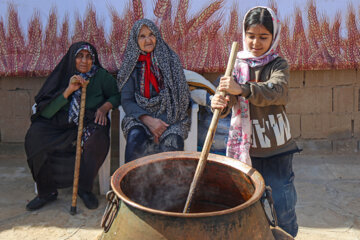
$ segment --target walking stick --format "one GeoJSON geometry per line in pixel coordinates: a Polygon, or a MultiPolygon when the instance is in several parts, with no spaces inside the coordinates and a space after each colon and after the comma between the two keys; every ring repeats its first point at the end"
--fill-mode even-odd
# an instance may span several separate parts
{"type": "Polygon", "coordinates": [[[81,141],[83,130],[83,122],[85,110],[86,90],[88,82],[85,82],[82,87],[80,110],[78,126],[77,142],[76,147],[76,155],[74,173],[73,187],[72,202],[70,213],[72,215],[76,214],[77,194],[78,190],[79,174],[80,167],[81,153],[82,150],[81,145],[81,141]]]}
{"type": "MultiPolygon", "coordinates": [[[[195,173],[193,180],[190,186],[190,188],[184,209],[182,213],[188,213],[190,210],[190,205],[199,180],[202,175],[206,165],[206,161],[213,141],[219,118],[220,114],[220,109],[215,109],[210,126],[208,130],[204,145],[202,150],[198,164],[195,173]]],[[[236,58],[236,54],[238,50],[238,42],[233,42],[225,74],[225,76],[231,76],[233,68],[236,58]]],[[[220,95],[225,96],[225,92],[220,91],[220,95]]]]}

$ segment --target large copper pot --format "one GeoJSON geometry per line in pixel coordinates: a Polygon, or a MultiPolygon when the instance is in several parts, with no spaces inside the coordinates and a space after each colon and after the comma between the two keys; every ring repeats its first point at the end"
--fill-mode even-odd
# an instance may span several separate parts
{"type": "Polygon", "coordinates": [[[219,239],[229,240],[249,239],[270,240],[274,239],[260,199],[264,192],[265,185],[262,176],[254,169],[234,159],[214,154],[209,154],[207,165],[192,201],[190,213],[183,214],[182,212],[200,154],[196,152],[167,152],[141,158],[124,165],[117,170],[112,177],[111,184],[113,190],[120,200],[117,214],[108,232],[104,233],[100,239],[129,239],[154,240],[167,239],[171,240],[184,239],[188,240],[219,239]]]}

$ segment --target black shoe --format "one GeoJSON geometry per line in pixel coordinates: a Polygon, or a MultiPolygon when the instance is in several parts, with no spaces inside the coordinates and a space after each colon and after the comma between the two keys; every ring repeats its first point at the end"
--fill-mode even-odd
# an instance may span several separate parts
{"type": "Polygon", "coordinates": [[[56,192],[55,192],[43,197],[36,196],[38,197],[36,197],[32,200],[26,205],[26,209],[29,211],[33,211],[41,208],[48,203],[56,200],[57,198],[58,193],[56,192]]]}
{"type": "Polygon", "coordinates": [[[78,192],[78,194],[83,201],[83,202],[88,209],[94,209],[98,208],[98,201],[95,195],[91,192],[89,192],[79,189],[78,192]]]}

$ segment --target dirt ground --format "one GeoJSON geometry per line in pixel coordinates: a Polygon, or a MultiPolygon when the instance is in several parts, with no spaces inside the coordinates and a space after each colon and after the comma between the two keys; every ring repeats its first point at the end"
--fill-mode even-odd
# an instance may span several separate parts
{"type": "MultiPolygon", "coordinates": [[[[360,155],[306,155],[300,154],[295,156],[294,161],[295,181],[298,197],[297,209],[298,221],[300,228],[296,240],[360,240],[360,155]]],[[[95,210],[87,210],[79,198],[77,208],[79,213],[74,216],[69,214],[72,189],[64,189],[59,191],[58,200],[47,205],[38,211],[31,212],[25,211],[25,205],[35,197],[33,181],[27,165],[24,150],[22,144],[8,144],[0,143],[0,189],[1,193],[0,204],[0,239],[13,240],[25,239],[30,240],[64,239],[87,240],[97,239],[102,233],[100,221],[105,208],[105,196],[98,196],[101,205],[95,210]]]]}

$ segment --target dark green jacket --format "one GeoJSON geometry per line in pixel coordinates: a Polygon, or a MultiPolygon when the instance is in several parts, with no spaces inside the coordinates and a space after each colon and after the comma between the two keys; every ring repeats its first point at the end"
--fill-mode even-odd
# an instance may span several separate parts
{"type": "MultiPolygon", "coordinates": [[[[118,90],[116,80],[104,69],[100,68],[95,75],[91,78],[89,83],[87,87],[86,96],[86,101],[85,108],[95,110],[102,106],[106,102],[110,102],[113,106],[113,108],[117,108],[120,103],[120,94],[118,90]]],[[[61,94],[56,98],[47,106],[44,109],[40,114],[42,116],[46,118],[51,118],[61,109],[68,111],[72,96],[71,94],[66,100],[62,94],[61,94]]]]}

